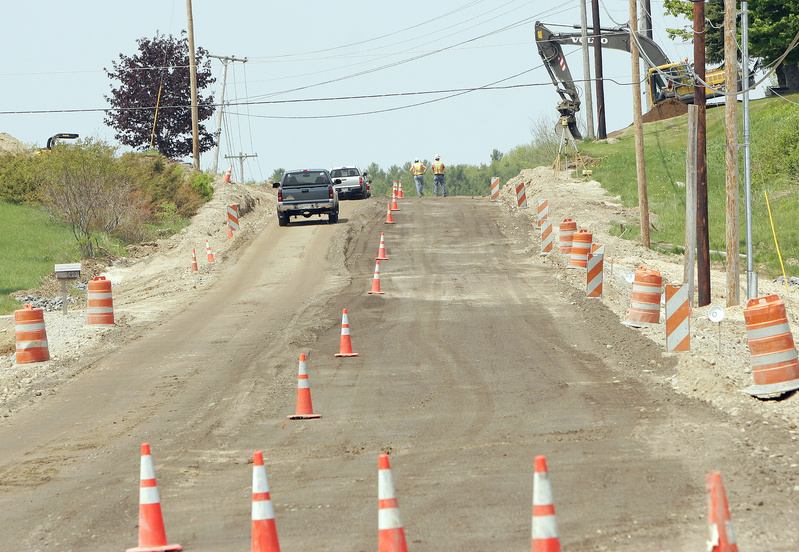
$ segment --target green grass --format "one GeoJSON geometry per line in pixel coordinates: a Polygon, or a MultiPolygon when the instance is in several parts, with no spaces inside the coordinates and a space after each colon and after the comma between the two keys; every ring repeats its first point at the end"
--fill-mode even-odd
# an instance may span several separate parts
{"type": "Polygon", "coordinates": [[[10,293],[23,289],[37,288],[41,283],[41,278],[52,272],[56,263],[78,262],[80,258],[80,251],[76,241],[68,228],[53,224],[45,214],[33,207],[0,202],[0,313],[6,314],[21,307],[17,301],[9,297],[10,293]]]}
{"type": "MultiPolygon", "coordinates": [[[[752,142],[752,197],[754,264],[757,270],[772,278],[781,273],[767,209],[764,192],[768,192],[777,236],[788,274],[799,275],[799,236],[795,229],[799,220],[799,196],[797,192],[797,172],[799,168],[799,107],[776,97],[750,102],[750,114],[752,142]]],[[[653,246],[680,253],[684,248],[685,189],[676,182],[685,183],[685,159],[687,116],[643,125],[649,210],[658,216],[649,234],[653,246]]],[[[593,175],[612,196],[619,196],[626,207],[638,206],[638,196],[634,144],[634,132],[631,126],[622,132],[617,143],[587,142],[581,145],[582,153],[600,160],[598,166],[593,167],[593,175]]],[[[708,203],[710,250],[725,251],[726,217],[724,106],[707,110],[708,203]]],[[[739,203],[740,251],[746,253],[743,160],[740,156],[739,203]]],[[[625,224],[625,238],[636,239],[641,235],[637,219],[625,224]]],[[[739,118],[743,112],[739,103],[739,118]]],[[[799,101],[799,94],[791,99],[799,101]]],[[[739,132],[743,131],[739,119],[739,132]]]]}

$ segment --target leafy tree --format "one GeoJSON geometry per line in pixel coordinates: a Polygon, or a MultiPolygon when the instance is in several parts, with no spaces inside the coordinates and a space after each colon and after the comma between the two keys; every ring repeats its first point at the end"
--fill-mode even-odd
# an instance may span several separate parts
{"type": "Polygon", "coordinates": [[[285,173],[285,169],[283,168],[278,168],[273,171],[273,172],[269,179],[270,181],[275,182],[279,182],[282,178],[283,174],[285,173]]]}
{"type": "MultiPolygon", "coordinates": [[[[123,144],[143,150],[150,148],[150,144],[166,157],[177,158],[193,153],[188,39],[184,37],[180,39],[156,33],[154,39],[142,38],[137,41],[139,52],[133,56],[119,55],[119,60],[112,62],[113,72],[105,69],[109,78],[119,83],[117,89],[112,86],[111,95],[104,97],[114,109],[106,111],[105,123],[116,130],[115,138],[123,144]]],[[[201,97],[200,92],[216,80],[211,76],[210,61],[204,48],[197,48],[195,54],[197,70],[198,110],[199,122],[208,119],[214,113],[213,96],[201,97]]],[[[207,151],[215,145],[213,137],[201,123],[199,129],[199,151],[207,151]]]]}

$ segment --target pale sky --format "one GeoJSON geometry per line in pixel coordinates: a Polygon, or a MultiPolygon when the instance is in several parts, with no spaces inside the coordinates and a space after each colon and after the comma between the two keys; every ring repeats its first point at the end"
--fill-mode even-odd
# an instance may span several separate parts
{"type": "MultiPolygon", "coordinates": [[[[383,168],[440,154],[444,163],[488,163],[493,149],[505,152],[532,139],[531,127],[543,117],[555,123],[559,98],[541,62],[534,41],[534,22],[580,24],[579,0],[560,2],[541,0],[458,0],[386,2],[343,0],[336,2],[261,2],[193,0],[195,43],[215,55],[248,58],[247,63],[231,63],[228,70],[226,100],[239,104],[225,108],[219,170],[228,168],[224,155],[258,154],[245,162],[245,179],[266,180],[275,168],[330,167],[348,164],[365,166],[374,161],[383,168]],[[343,99],[359,96],[383,96],[375,98],[343,99]],[[489,85],[503,88],[475,90],[489,85]]],[[[155,36],[156,31],[177,36],[187,27],[186,2],[161,0],[131,2],[47,1],[6,3],[0,43],[5,54],[0,71],[0,128],[24,143],[43,147],[48,137],[63,131],[113,141],[114,131],[102,123],[112,83],[104,71],[121,54],[136,55],[138,38],[155,36]]],[[[604,65],[608,133],[632,123],[629,53],[606,50],[604,65]]],[[[655,39],[673,61],[692,56],[692,46],[667,39],[661,0],[652,0],[655,39]]],[[[602,0],[601,15],[603,27],[628,21],[628,0],[602,0]]],[[[575,81],[583,77],[580,48],[564,48],[575,81]]],[[[218,100],[222,73],[221,61],[213,60],[214,92],[218,100]]],[[[201,154],[202,169],[212,169],[213,151],[201,154]]],[[[215,130],[216,115],[205,124],[215,130]]]]}

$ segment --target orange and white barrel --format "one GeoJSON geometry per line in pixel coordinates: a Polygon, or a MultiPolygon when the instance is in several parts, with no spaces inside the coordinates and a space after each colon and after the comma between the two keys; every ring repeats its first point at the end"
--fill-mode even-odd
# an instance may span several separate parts
{"type": "Polygon", "coordinates": [[[559,249],[561,254],[571,254],[572,246],[572,237],[577,228],[577,223],[571,219],[564,219],[559,226],[559,249]]]}
{"type": "Polygon", "coordinates": [[[553,235],[552,224],[550,220],[544,220],[541,229],[541,237],[542,243],[540,256],[546,256],[552,252],[553,246],[554,237],[553,235]]]}
{"type": "Polygon", "coordinates": [[[603,262],[605,245],[592,244],[592,252],[588,255],[587,265],[586,298],[601,298],[603,291],[603,262]]]}
{"type": "Polygon", "coordinates": [[[519,182],[516,186],[516,190],[517,204],[518,208],[527,208],[526,191],[525,186],[523,182],[519,182]]]}
{"type": "Polygon", "coordinates": [[[43,309],[26,304],[22,309],[15,311],[16,362],[18,364],[40,362],[50,360],[48,344],[43,313],[43,309]]]}
{"type": "Polygon", "coordinates": [[[665,285],[666,334],[666,348],[667,352],[678,351],[690,351],[690,305],[688,293],[688,286],[684,285],[665,285]]]}
{"type": "Polygon", "coordinates": [[[538,227],[542,226],[544,221],[548,219],[548,199],[538,199],[538,204],[537,223],[538,227]]]}
{"type": "Polygon", "coordinates": [[[744,390],[754,396],[769,395],[799,389],[799,362],[793,338],[786,315],[785,305],[776,294],[749,300],[744,312],[754,385],[744,390]]]}
{"type": "Polygon", "coordinates": [[[87,318],[88,325],[112,325],[115,323],[114,316],[111,282],[103,276],[98,276],[88,283],[87,318]]]}
{"type": "Polygon", "coordinates": [[[573,234],[572,239],[572,243],[570,263],[567,268],[586,268],[589,254],[591,249],[593,234],[584,228],[573,234]]]}
{"type": "Polygon", "coordinates": [[[490,183],[490,201],[499,201],[499,196],[500,190],[499,177],[492,177],[490,183]]]}
{"type": "Polygon", "coordinates": [[[662,287],[661,289],[662,280],[660,272],[640,266],[635,273],[630,307],[627,320],[623,324],[634,327],[646,327],[659,323],[661,303],[662,287]]]}

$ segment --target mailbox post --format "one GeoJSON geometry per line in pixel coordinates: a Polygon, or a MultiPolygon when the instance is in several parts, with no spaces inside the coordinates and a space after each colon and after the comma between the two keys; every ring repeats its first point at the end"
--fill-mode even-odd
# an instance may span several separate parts
{"type": "Polygon", "coordinates": [[[68,301],[67,286],[67,282],[78,279],[80,277],[81,265],[80,263],[68,263],[66,264],[55,264],[55,271],[57,279],[61,282],[62,293],[63,313],[65,316],[67,313],[67,305],[68,301]]]}

